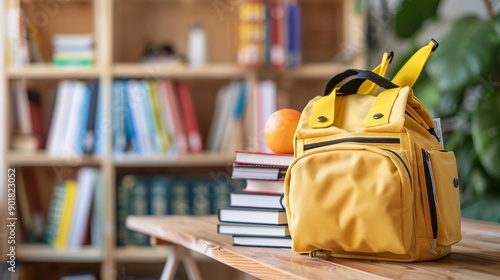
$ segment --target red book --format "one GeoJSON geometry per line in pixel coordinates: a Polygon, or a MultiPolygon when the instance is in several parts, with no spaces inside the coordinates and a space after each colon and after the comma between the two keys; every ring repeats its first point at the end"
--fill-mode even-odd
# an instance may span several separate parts
{"type": "Polygon", "coordinates": [[[270,24],[271,26],[271,44],[270,55],[271,65],[275,67],[283,67],[285,64],[285,59],[286,55],[285,50],[286,43],[285,42],[285,12],[284,3],[278,0],[274,0],[271,4],[270,18],[271,18],[270,24]]]}
{"type": "Polygon", "coordinates": [[[32,126],[33,134],[37,141],[37,149],[44,149],[45,145],[45,140],[46,140],[43,127],[43,115],[41,110],[40,101],[40,97],[34,93],[28,92],[29,100],[29,105],[31,121],[32,126]]]}
{"type": "Polygon", "coordinates": [[[179,104],[175,92],[175,88],[171,80],[160,80],[158,84],[162,102],[161,106],[165,107],[163,111],[168,115],[165,118],[172,131],[176,148],[178,153],[182,154],[187,153],[188,149],[187,139],[185,133],[185,127],[178,105],[179,104]]]}
{"type": "Polygon", "coordinates": [[[190,90],[188,84],[184,82],[178,82],[177,85],[177,92],[179,104],[181,108],[181,113],[183,117],[185,124],[185,128],[189,150],[189,151],[194,153],[202,151],[202,142],[195,110],[190,90]]]}

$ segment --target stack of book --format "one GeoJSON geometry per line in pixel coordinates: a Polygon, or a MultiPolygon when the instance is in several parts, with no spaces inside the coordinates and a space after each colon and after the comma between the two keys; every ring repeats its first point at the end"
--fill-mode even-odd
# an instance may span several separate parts
{"type": "Polygon", "coordinates": [[[233,165],[233,178],[245,179],[247,183],[243,191],[230,193],[230,203],[228,207],[220,208],[218,212],[219,223],[218,228],[218,234],[232,235],[234,246],[246,246],[291,248],[291,240],[288,228],[283,196],[284,179],[287,168],[293,159],[293,154],[280,154],[244,151],[236,151],[236,159],[233,165]]]}
{"type": "Polygon", "coordinates": [[[52,40],[53,48],[52,64],[59,66],[86,66],[94,64],[93,35],[91,34],[55,34],[52,40]]]}

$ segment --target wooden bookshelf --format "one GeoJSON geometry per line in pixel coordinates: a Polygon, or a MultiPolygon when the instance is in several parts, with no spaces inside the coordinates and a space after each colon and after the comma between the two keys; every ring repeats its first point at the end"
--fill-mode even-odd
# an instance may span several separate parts
{"type": "Polygon", "coordinates": [[[61,262],[94,263],[98,263],[103,261],[103,255],[101,249],[91,246],[87,246],[77,249],[55,249],[49,246],[42,244],[24,244],[18,248],[17,255],[19,261],[30,262],[61,262]]]}
{"type": "MultiPolygon", "coordinates": [[[[186,80],[192,87],[202,138],[206,140],[214,108],[217,88],[233,79],[244,80],[251,91],[255,90],[258,80],[267,79],[275,82],[281,94],[286,96],[289,107],[301,110],[310,99],[321,94],[325,84],[331,76],[348,68],[365,68],[364,13],[356,10],[354,0],[298,0],[302,7],[303,63],[296,68],[242,67],[237,64],[238,40],[238,6],[231,1],[220,1],[228,5],[226,10],[218,10],[212,0],[171,0],[165,1],[109,0],[50,1],[32,0],[7,0],[0,3],[0,14],[4,19],[11,9],[25,9],[29,20],[38,28],[39,34],[47,39],[57,33],[94,33],[95,64],[84,67],[56,67],[49,63],[37,63],[15,66],[11,62],[12,45],[6,20],[0,21],[0,105],[0,129],[5,136],[1,139],[0,178],[4,181],[9,167],[37,169],[49,174],[52,169],[70,170],[73,175],[78,168],[88,166],[101,168],[104,180],[102,209],[103,221],[103,243],[102,247],[86,246],[78,250],[58,250],[46,245],[23,243],[17,249],[18,260],[33,263],[49,262],[79,264],[84,268],[91,263],[99,266],[100,279],[114,279],[117,274],[117,263],[162,263],[168,254],[160,248],[117,247],[116,242],[116,181],[119,176],[134,171],[177,175],[194,173],[205,176],[212,171],[227,171],[234,159],[235,154],[204,152],[194,154],[147,156],[114,155],[111,130],[105,132],[104,154],[100,156],[50,156],[45,151],[23,152],[10,150],[12,101],[11,87],[17,81],[25,81],[41,92],[44,99],[43,108],[47,131],[49,125],[56,86],[59,81],[69,79],[84,81],[98,79],[104,103],[103,119],[111,120],[113,111],[112,88],[114,79],[160,79],[186,80]],[[181,56],[186,53],[189,27],[196,21],[202,22],[207,34],[207,63],[202,67],[189,67],[182,58],[178,62],[158,63],[144,63],[139,61],[147,43],[170,43],[181,56]],[[50,2],[56,5],[50,10],[43,6],[50,2]],[[35,13],[40,16],[35,22],[35,13]]],[[[254,147],[257,133],[255,116],[258,109],[253,101],[248,104],[244,122],[244,142],[254,147]]],[[[0,260],[5,264],[7,251],[5,235],[0,237],[0,260]]],[[[5,210],[7,193],[6,184],[0,184],[0,208],[5,210]]],[[[48,186],[43,196],[47,200],[52,186],[48,186]]],[[[0,211],[0,220],[6,221],[6,211],[0,211]]],[[[196,257],[197,261],[208,262],[206,257],[196,257]]],[[[53,182],[57,176],[52,176],[47,182],[53,182]]]]}

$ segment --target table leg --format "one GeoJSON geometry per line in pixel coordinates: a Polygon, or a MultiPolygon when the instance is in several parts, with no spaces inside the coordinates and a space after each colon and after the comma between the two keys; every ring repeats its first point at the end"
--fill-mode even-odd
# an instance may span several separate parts
{"type": "Polygon", "coordinates": [[[202,279],[196,263],[192,257],[189,250],[181,246],[174,245],[167,246],[168,256],[163,270],[160,279],[163,280],[173,280],[180,260],[183,262],[184,266],[190,280],[200,280],[202,279]]]}

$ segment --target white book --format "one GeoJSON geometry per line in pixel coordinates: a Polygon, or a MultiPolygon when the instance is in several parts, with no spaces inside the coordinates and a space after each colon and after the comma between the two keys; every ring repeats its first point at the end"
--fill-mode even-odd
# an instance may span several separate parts
{"type": "Polygon", "coordinates": [[[228,124],[235,104],[237,100],[240,83],[237,81],[233,81],[229,83],[229,85],[225,86],[218,91],[216,99],[216,106],[215,111],[216,113],[213,119],[210,129],[207,142],[207,151],[220,151],[222,146],[223,139],[225,132],[225,130],[228,124]]]}
{"type": "Polygon", "coordinates": [[[77,193],[76,202],[74,209],[72,221],[73,221],[69,237],[69,242],[70,248],[77,248],[83,245],[89,219],[96,182],[97,180],[98,170],[94,168],[82,168],[78,171],[77,178],[77,185],[78,189],[77,193]]]}
{"type": "Polygon", "coordinates": [[[68,117],[71,108],[73,94],[72,93],[74,85],[72,81],[64,80],[59,83],[56,95],[56,99],[47,140],[46,152],[50,155],[55,155],[62,154],[62,148],[64,144],[64,139],[66,134],[68,117]]]}
{"type": "Polygon", "coordinates": [[[277,91],[275,82],[270,80],[264,80],[259,83],[259,88],[257,96],[257,108],[258,112],[257,117],[258,127],[257,131],[258,143],[258,150],[265,152],[271,152],[270,150],[265,142],[264,135],[265,125],[269,116],[277,110],[277,91]]]}
{"type": "Polygon", "coordinates": [[[81,109],[83,104],[84,96],[87,90],[86,86],[83,82],[73,81],[73,92],[69,93],[72,95],[72,100],[69,113],[63,117],[68,118],[66,134],[64,136],[64,141],[62,153],[64,155],[77,155],[77,150],[76,145],[78,136],[80,135],[79,131],[80,127],[81,109]]]}
{"type": "Polygon", "coordinates": [[[30,113],[29,104],[28,94],[25,81],[16,81],[14,84],[14,95],[16,110],[16,114],[17,126],[18,132],[24,135],[30,135],[33,133],[30,113]]]}
{"type": "Polygon", "coordinates": [[[239,87],[235,88],[236,92],[231,94],[236,95],[234,102],[231,107],[230,113],[228,118],[227,118],[221,145],[220,152],[233,152],[238,149],[243,147],[242,142],[243,144],[243,117],[247,101],[247,90],[246,83],[242,82],[238,82],[239,87]]]}

